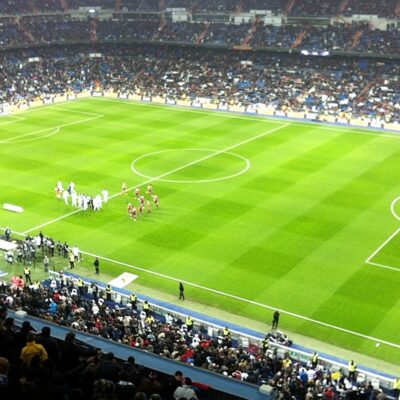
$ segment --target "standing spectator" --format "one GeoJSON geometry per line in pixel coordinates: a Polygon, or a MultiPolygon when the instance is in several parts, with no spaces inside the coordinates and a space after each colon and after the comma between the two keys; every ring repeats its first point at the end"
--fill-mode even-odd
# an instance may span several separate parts
{"type": "Polygon", "coordinates": [[[112,299],[112,289],[110,284],[107,284],[105,291],[106,293],[106,299],[107,301],[111,301],[112,299]]]}
{"type": "Polygon", "coordinates": [[[93,298],[96,304],[98,301],[98,292],[99,290],[97,285],[96,282],[92,282],[91,286],[92,294],[93,298]]]}
{"type": "Polygon", "coordinates": [[[349,380],[351,381],[355,380],[357,368],[357,365],[354,360],[351,360],[349,363],[348,368],[349,376],[349,380]]]}
{"type": "Polygon", "coordinates": [[[63,257],[66,258],[68,258],[69,250],[69,246],[67,242],[64,242],[64,244],[62,246],[63,257]]]}
{"type": "Polygon", "coordinates": [[[98,275],[100,274],[100,268],[99,270],[100,263],[98,258],[97,256],[93,264],[95,268],[95,274],[98,275]]]}
{"type": "Polygon", "coordinates": [[[179,300],[183,300],[181,301],[185,300],[184,291],[184,286],[181,281],[179,284],[179,300]]]}
{"type": "Polygon", "coordinates": [[[133,310],[136,310],[137,306],[137,297],[135,293],[133,291],[130,296],[130,303],[133,310]]]}
{"type": "Polygon", "coordinates": [[[177,370],[174,375],[174,376],[169,378],[167,386],[167,391],[169,395],[168,399],[169,398],[172,398],[175,392],[178,387],[182,386],[183,382],[183,373],[179,370],[177,370]]]}
{"type": "Polygon", "coordinates": [[[185,323],[187,327],[188,332],[190,332],[193,328],[194,321],[193,320],[191,316],[187,316],[185,322],[185,323]]]}
{"type": "Polygon", "coordinates": [[[41,334],[37,336],[37,343],[42,345],[45,349],[48,355],[48,357],[56,361],[58,356],[58,346],[57,341],[53,338],[51,336],[51,331],[50,327],[46,326],[45,325],[42,329],[41,334]]]}
{"type": "Polygon", "coordinates": [[[11,233],[11,231],[9,227],[6,227],[5,232],[5,237],[6,241],[10,241],[11,233]]]}
{"type": "Polygon", "coordinates": [[[315,369],[317,367],[319,360],[319,356],[317,352],[314,352],[311,358],[311,364],[313,369],[315,369]]]}
{"type": "Polygon", "coordinates": [[[273,315],[272,325],[272,329],[275,330],[277,329],[279,322],[280,314],[278,310],[276,310],[273,315]]]}
{"type": "Polygon", "coordinates": [[[97,379],[104,379],[114,382],[112,383],[117,383],[119,379],[119,374],[121,369],[116,361],[113,353],[109,352],[101,359],[97,368],[96,375],[97,379]]]}
{"type": "Polygon", "coordinates": [[[75,265],[75,258],[73,253],[71,252],[70,251],[69,257],[70,269],[74,269],[75,265]]]}
{"type": "Polygon", "coordinates": [[[46,255],[45,255],[43,260],[45,272],[48,272],[49,270],[49,257],[46,255]]]}
{"type": "Polygon", "coordinates": [[[143,304],[143,309],[145,312],[147,317],[148,316],[150,315],[150,311],[151,311],[150,305],[146,299],[143,304]]]}
{"type": "Polygon", "coordinates": [[[28,332],[26,342],[27,340],[26,346],[22,349],[20,357],[24,365],[29,366],[33,358],[39,357],[40,361],[44,361],[49,357],[45,349],[41,344],[37,344],[35,340],[35,336],[33,332],[28,332]]]}
{"type": "Polygon", "coordinates": [[[25,266],[24,269],[25,281],[31,285],[32,284],[31,275],[31,271],[29,266],[25,266]]]}
{"type": "Polygon", "coordinates": [[[177,387],[177,388],[174,393],[174,399],[177,400],[183,400],[181,399],[189,400],[198,399],[194,390],[192,386],[192,382],[190,378],[186,377],[182,386],[177,387]]]}
{"type": "Polygon", "coordinates": [[[396,378],[398,379],[395,379],[394,384],[393,382],[394,396],[395,400],[399,398],[400,390],[400,378],[396,378]]]}

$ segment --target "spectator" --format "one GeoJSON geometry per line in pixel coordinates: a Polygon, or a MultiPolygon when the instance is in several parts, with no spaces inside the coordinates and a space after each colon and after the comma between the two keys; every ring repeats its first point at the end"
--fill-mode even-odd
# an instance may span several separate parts
{"type": "Polygon", "coordinates": [[[37,344],[35,340],[35,336],[33,332],[28,332],[27,337],[27,341],[26,346],[22,349],[21,354],[21,360],[26,366],[30,366],[32,362],[35,358],[39,359],[42,362],[48,359],[48,355],[45,349],[41,344],[37,344]]]}

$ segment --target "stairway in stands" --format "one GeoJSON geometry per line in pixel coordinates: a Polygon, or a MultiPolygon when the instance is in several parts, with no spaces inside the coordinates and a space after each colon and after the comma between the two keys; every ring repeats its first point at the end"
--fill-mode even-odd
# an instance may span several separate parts
{"type": "Polygon", "coordinates": [[[362,36],[363,32],[360,30],[358,30],[354,35],[352,41],[352,43],[349,49],[350,50],[354,50],[357,46],[362,36]]]}
{"type": "Polygon", "coordinates": [[[241,13],[243,9],[244,6],[243,1],[244,0],[240,0],[239,2],[238,0],[238,4],[235,7],[235,14],[237,15],[241,13]]]}
{"type": "Polygon", "coordinates": [[[356,97],[357,101],[363,101],[365,100],[370,89],[373,85],[373,83],[371,82],[369,82],[356,97]]]}
{"type": "Polygon", "coordinates": [[[34,36],[33,35],[21,22],[20,18],[18,17],[15,22],[15,24],[18,30],[23,34],[27,41],[33,43],[36,41],[34,36]]]}
{"type": "Polygon", "coordinates": [[[298,48],[301,44],[304,38],[307,34],[308,30],[308,28],[305,28],[304,30],[300,32],[291,46],[292,49],[298,48]]]}
{"type": "Polygon", "coordinates": [[[160,34],[162,31],[167,22],[166,21],[165,17],[162,13],[161,17],[159,27],[157,31],[154,34],[152,38],[152,40],[157,40],[159,38],[160,34]]]}
{"type": "Polygon", "coordinates": [[[115,7],[116,12],[120,12],[122,8],[122,0],[116,0],[115,7]]]}
{"type": "Polygon", "coordinates": [[[64,12],[68,12],[69,8],[69,7],[66,0],[60,0],[60,2],[61,6],[64,11],[64,12]]]}
{"type": "Polygon", "coordinates": [[[394,11],[394,15],[397,17],[400,17],[400,1],[399,1],[394,11]]]}
{"type": "Polygon", "coordinates": [[[284,13],[285,16],[289,15],[294,6],[296,2],[296,0],[289,0],[286,6],[284,13]]]}
{"type": "Polygon", "coordinates": [[[196,41],[196,44],[200,44],[202,43],[207,32],[210,26],[210,23],[206,23],[205,26],[204,30],[200,33],[196,41]]]}
{"type": "Polygon", "coordinates": [[[257,27],[261,22],[261,20],[257,17],[256,17],[251,28],[250,28],[246,37],[243,42],[244,47],[245,46],[249,46],[253,37],[255,30],[256,32],[257,27]]]}
{"type": "Polygon", "coordinates": [[[90,39],[92,42],[96,42],[97,40],[97,19],[93,18],[91,19],[90,20],[90,39]]]}
{"type": "Polygon", "coordinates": [[[339,16],[343,14],[343,13],[346,9],[349,2],[349,0],[342,0],[342,1],[339,6],[337,12],[337,16],[339,16]]]}

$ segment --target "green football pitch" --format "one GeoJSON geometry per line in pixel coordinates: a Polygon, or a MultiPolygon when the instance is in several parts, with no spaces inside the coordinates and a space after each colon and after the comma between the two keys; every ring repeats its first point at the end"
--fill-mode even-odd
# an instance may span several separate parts
{"type": "MultiPolygon", "coordinates": [[[[178,281],[186,282],[186,294],[191,300],[269,323],[275,308],[281,310],[281,329],[295,332],[400,365],[400,236],[399,227],[400,135],[395,134],[222,113],[103,99],[88,99],[30,110],[20,114],[0,118],[0,201],[24,207],[23,214],[0,210],[0,226],[25,234],[43,233],[102,257],[101,272],[112,278],[126,271],[138,275],[137,284],[171,294],[178,294],[178,281]],[[94,196],[107,187],[112,197],[100,212],[80,211],[56,198],[54,188],[59,180],[65,187],[73,180],[78,193],[94,196]],[[140,185],[143,193],[150,182],[160,200],[160,208],[133,221],[127,215],[127,202],[138,204],[131,190],[127,196],[120,193],[123,181],[132,189],[140,185]]],[[[93,274],[93,266],[88,262],[88,268],[81,273],[93,274]]]]}

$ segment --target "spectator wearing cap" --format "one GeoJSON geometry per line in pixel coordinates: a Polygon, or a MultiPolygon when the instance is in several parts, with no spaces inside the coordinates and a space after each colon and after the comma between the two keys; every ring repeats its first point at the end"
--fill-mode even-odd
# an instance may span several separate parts
{"type": "Polygon", "coordinates": [[[181,399],[187,400],[198,399],[196,394],[192,386],[192,382],[190,378],[186,377],[182,386],[178,387],[175,391],[173,396],[175,400],[183,400],[181,399]]]}
{"type": "Polygon", "coordinates": [[[48,359],[48,355],[44,347],[40,344],[36,343],[35,336],[33,332],[29,332],[27,335],[27,341],[26,346],[22,349],[20,357],[24,365],[29,366],[34,358],[38,357],[40,360],[42,362],[48,359]]]}

